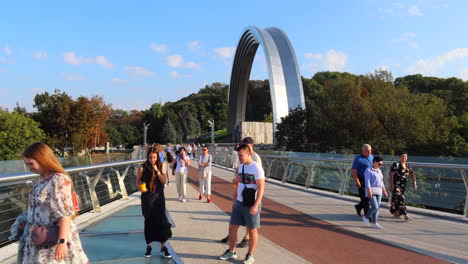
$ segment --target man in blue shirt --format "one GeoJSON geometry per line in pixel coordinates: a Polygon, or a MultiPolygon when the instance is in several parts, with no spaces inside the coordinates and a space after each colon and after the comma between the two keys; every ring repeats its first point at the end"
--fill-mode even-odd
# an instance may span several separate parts
{"type": "Polygon", "coordinates": [[[369,144],[364,144],[361,149],[361,154],[356,157],[353,163],[352,168],[352,175],[358,189],[359,194],[360,198],[360,203],[355,205],[356,213],[361,217],[361,210],[364,210],[364,214],[366,214],[369,208],[369,202],[365,194],[365,180],[364,173],[366,169],[372,166],[373,160],[372,149],[369,144]]]}

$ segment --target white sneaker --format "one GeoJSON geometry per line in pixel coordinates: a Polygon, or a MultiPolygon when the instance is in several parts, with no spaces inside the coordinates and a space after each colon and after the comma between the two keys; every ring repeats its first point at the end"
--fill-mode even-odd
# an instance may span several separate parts
{"type": "Polygon", "coordinates": [[[369,226],[369,219],[364,216],[362,217],[363,223],[367,226],[369,226]]]}
{"type": "Polygon", "coordinates": [[[183,197],[181,196],[179,196],[178,199],[180,201],[182,201],[183,197]]]}
{"type": "Polygon", "coordinates": [[[186,199],[183,198],[181,201],[181,202],[186,203],[186,199]]]}
{"type": "Polygon", "coordinates": [[[378,229],[383,229],[383,226],[379,225],[381,224],[376,223],[371,225],[373,226],[371,227],[378,229]]]}

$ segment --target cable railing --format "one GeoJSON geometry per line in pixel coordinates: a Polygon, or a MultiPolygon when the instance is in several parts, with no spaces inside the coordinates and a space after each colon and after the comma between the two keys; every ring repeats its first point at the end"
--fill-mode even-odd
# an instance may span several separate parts
{"type": "MultiPolygon", "coordinates": [[[[92,210],[95,212],[101,212],[101,205],[108,203],[119,198],[128,199],[128,195],[137,191],[137,187],[135,186],[137,169],[145,160],[136,160],[113,162],[94,165],[65,168],[73,180],[75,192],[76,192],[81,213],[92,210]]],[[[0,246],[8,242],[10,227],[18,215],[26,211],[28,206],[28,198],[31,184],[39,175],[31,173],[16,174],[0,176],[0,246]]],[[[138,154],[134,157],[139,159],[142,155],[138,154]]]]}
{"type": "MultiPolygon", "coordinates": [[[[278,180],[284,183],[288,182],[310,188],[315,188],[338,193],[342,195],[359,196],[353,179],[351,166],[354,159],[341,158],[299,157],[292,156],[264,154],[260,153],[266,177],[278,180]]],[[[468,218],[468,169],[468,165],[464,164],[430,163],[424,162],[408,162],[417,176],[418,189],[414,191],[411,176],[408,180],[405,194],[406,200],[409,204],[414,206],[460,214],[468,218]]],[[[209,152],[213,155],[214,163],[228,167],[232,167],[232,149],[217,150],[212,148],[209,152]]],[[[387,191],[389,187],[389,168],[394,161],[385,161],[382,170],[387,191]]]]}

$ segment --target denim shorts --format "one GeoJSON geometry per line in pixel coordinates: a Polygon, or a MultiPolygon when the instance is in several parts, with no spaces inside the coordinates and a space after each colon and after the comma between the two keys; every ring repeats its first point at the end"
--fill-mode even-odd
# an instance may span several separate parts
{"type": "Polygon", "coordinates": [[[246,228],[255,229],[260,228],[260,217],[261,205],[259,205],[259,208],[257,214],[253,215],[250,214],[250,211],[251,207],[247,207],[242,205],[242,202],[241,202],[237,200],[232,210],[232,212],[230,220],[230,224],[235,225],[240,225],[248,227],[246,228]]]}

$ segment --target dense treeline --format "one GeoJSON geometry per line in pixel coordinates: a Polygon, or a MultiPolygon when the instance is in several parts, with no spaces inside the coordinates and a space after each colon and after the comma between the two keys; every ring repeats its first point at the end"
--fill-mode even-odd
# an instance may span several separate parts
{"type": "Polygon", "coordinates": [[[378,71],[367,75],[355,75],[347,73],[327,72],[316,73],[311,79],[303,78],[304,91],[306,102],[306,110],[298,109],[292,110],[279,126],[277,134],[278,146],[295,151],[311,151],[315,152],[338,151],[358,152],[361,143],[370,143],[379,152],[391,154],[401,150],[407,150],[414,154],[425,155],[468,156],[468,116],[467,112],[468,102],[468,83],[456,78],[446,79],[413,75],[397,78],[394,82],[390,73],[385,71],[378,71]]]}
{"type": "MultiPolygon", "coordinates": [[[[389,154],[405,149],[413,154],[428,155],[468,156],[468,83],[456,78],[440,78],[411,75],[393,80],[391,73],[377,70],[374,74],[362,75],[333,72],[319,72],[311,78],[302,78],[307,110],[295,109],[277,127],[278,147],[294,151],[328,152],[333,151],[356,152],[364,141],[373,144],[375,150],[389,154]]],[[[12,112],[0,109],[0,159],[16,159],[23,148],[31,142],[43,140],[52,145],[59,155],[63,155],[66,150],[74,152],[104,145],[108,140],[113,145],[131,146],[143,143],[143,126],[148,123],[148,142],[172,143],[192,140],[210,131],[208,120],[215,120],[215,130],[226,129],[228,85],[220,83],[214,83],[176,102],[154,103],[149,109],[127,111],[116,109],[105,103],[102,97],[79,97],[74,99],[64,92],[57,90],[52,94],[47,93],[37,94],[33,101],[36,112],[29,113],[18,105],[12,112]]],[[[271,121],[271,103],[268,80],[251,80],[248,85],[246,121],[271,121]]]]}

